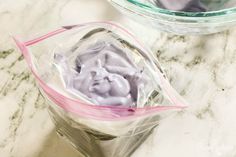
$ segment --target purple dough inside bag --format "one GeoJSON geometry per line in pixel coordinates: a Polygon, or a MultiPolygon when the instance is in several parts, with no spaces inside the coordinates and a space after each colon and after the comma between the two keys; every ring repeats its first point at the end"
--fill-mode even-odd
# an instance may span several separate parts
{"type": "Polygon", "coordinates": [[[16,43],[24,56],[39,86],[40,91],[48,101],[49,107],[49,112],[55,124],[58,133],[69,140],[84,156],[97,157],[129,157],[138,147],[151,133],[154,128],[158,125],[159,120],[170,112],[182,109],[187,106],[185,102],[177,92],[172,88],[161,69],[159,64],[149,49],[145,48],[130,32],[118,25],[111,22],[93,22],[89,23],[64,27],[32,40],[21,42],[15,38],[16,43]]]}

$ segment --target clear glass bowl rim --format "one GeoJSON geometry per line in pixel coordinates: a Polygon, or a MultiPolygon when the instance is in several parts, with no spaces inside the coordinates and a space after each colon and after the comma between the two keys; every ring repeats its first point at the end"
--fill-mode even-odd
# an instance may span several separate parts
{"type": "Polygon", "coordinates": [[[156,7],[157,6],[145,4],[136,0],[110,0],[120,5],[120,6],[124,7],[124,5],[132,5],[138,7],[138,9],[145,9],[145,11],[148,11],[155,14],[172,15],[181,17],[192,18],[196,18],[213,17],[225,15],[231,15],[236,13],[236,7],[229,8],[215,11],[201,12],[189,12],[177,11],[173,11],[156,7]]]}

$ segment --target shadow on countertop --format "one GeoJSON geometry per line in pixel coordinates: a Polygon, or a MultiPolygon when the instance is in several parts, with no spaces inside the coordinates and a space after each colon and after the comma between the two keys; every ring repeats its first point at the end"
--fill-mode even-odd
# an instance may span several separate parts
{"type": "Polygon", "coordinates": [[[82,157],[77,150],[76,150],[66,141],[59,137],[54,129],[48,136],[47,140],[46,140],[38,154],[32,157],[67,157],[65,156],[72,157],[82,157]]]}

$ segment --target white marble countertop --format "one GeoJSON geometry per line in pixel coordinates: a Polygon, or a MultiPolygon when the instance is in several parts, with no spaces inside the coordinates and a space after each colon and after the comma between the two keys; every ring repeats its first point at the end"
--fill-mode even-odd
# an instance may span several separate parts
{"type": "Polygon", "coordinates": [[[132,22],[123,17],[103,0],[4,0],[0,0],[0,115],[0,157],[78,157],[78,153],[65,142],[57,137],[52,123],[47,112],[46,105],[35,84],[34,79],[30,73],[25,62],[16,48],[10,36],[12,34],[22,35],[26,37],[51,30],[61,25],[66,25],[73,24],[95,20],[104,20],[108,19],[117,21],[132,29],[143,42],[150,46],[160,61],[166,72],[173,86],[191,105],[186,111],[171,116],[161,121],[159,126],[140,148],[133,155],[133,157],[171,157],[175,156],[180,157],[236,157],[236,76],[236,28],[218,34],[203,36],[182,36],[170,35],[149,29],[132,22]]]}

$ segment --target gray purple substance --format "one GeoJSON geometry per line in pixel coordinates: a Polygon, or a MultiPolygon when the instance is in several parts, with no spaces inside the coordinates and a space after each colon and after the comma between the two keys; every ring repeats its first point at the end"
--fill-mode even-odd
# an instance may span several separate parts
{"type": "MultiPolygon", "coordinates": [[[[76,66],[76,72],[74,73],[69,69],[67,63],[61,59],[60,63],[64,69],[64,73],[63,78],[68,81],[69,80],[70,87],[77,90],[85,95],[94,103],[100,105],[123,106],[135,106],[137,102],[139,89],[143,87],[146,81],[143,75],[143,70],[141,70],[135,65],[130,57],[123,51],[111,43],[105,42],[98,42],[88,48],[83,52],[79,53],[77,57],[75,62],[76,66]]],[[[57,61],[61,57],[56,56],[57,61]]]]}
{"type": "Polygon", "coordinates": [[[199,0],[149,0],[149,1],[162,8],[163,8],[171,10],[178,11],[195,12],[204,12],[208,10],[206,6],[199,0]]]}

